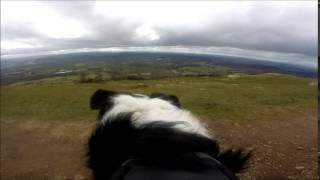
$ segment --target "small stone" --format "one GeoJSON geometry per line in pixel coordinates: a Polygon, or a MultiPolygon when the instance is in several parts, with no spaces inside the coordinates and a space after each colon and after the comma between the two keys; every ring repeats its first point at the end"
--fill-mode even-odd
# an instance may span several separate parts
{"type": "Polygon", "coordinates": [[[296,166],[295,169],[299,171],[303,170],[304,169],[306,168],[303,166],[296,166]]]}
{"type": "Polygon", "coordinates": [[[298,150],[302,150],[305,149],[301,146],[298,146],[297,148],[298,150]]]}
{"type": "Polygon", "coordinates": [[[267,148],[270,148],[271,146],[266,144],[262,145],[267,148]]]}

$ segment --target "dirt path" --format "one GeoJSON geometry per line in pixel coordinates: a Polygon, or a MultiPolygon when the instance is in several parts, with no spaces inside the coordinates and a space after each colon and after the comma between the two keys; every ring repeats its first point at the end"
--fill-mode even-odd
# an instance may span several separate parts
{"type": "Polygon", "coordinates": [[[2,121],[1,134],[1,162],[2,168],[1,172],[2,180],[12,180],[25,179],[36,180],[40,179],[43,180],[52,179],[56,180],[63,179],[88,179],[89,173],[85,166],[85,148],[86,138],[92,125],[83,123],[84,124],[70,124],[42,123],[29,121],[24,124],[8,123],[2,121]]]}
{"type": "Polygon", "coordinates": [[[295,113],[291,115],[279,113],[275,113],[273,114],[268,114],[260,117],[259,121],[253,120],[241,124],[233,123],[223,123],[212,121],[210,125],[217,133],[217,134],[222,136],[221,140],[229,146],[240,147],[247,147],[253,150],[254,155],[250,163],[250,167],[241,175],[241,179],[251,179],[282,180],[291,179],[304,180],[317,179],[317,128],[316,113],[311,114],[301,113],[295,113]]]}
{"type": "MultiPolygon", "coordinates": [[[[241,175],[241,179],[271,179],[275,180],[294,179],[316,179],[317,157],[317,123],[315,114],[297,113],[289,116],[279,113],[274,115],[267,114],[258,120],[249,120],[241,124],[222,121],[217,121],[211,120],[209,125],[227,146],[244,147],[250,148],[254,150],[254,156],[250,163],[250,168],[241,175]]],[[[94,123],[77,122],[73,123],[42,123],[38,121],[25,121],[24,123],[11,121],[2,121],[1,128],[1,172],[2,180],[25,179],[35,180],[40,179],[74,179],[78,180],[85,179],[89,179],[90,173],[85,166],[85,142],[94,123]]]]}

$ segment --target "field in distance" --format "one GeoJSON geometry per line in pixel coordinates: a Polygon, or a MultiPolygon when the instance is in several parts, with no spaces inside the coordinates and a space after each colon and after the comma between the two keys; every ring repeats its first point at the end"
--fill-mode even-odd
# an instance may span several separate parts
{"type": "Polygon", "coordinates": [[[127,79],[134,80],[185,77],[201,77],[206,76],[213,77],[236,73],[254,74],[269,73],[278,73],[295,75],[305,77],[317,77],[317,69],[300,65],[251,59],[246,58],[210,55],[171,53],[128,53],[93,52],[89,53],[78,53],[24,57],[12,59],[7,59],[3,58],[1,62],[1,84],[9,84],[21,81],[36,80],[51,77],[58,77],[74,75],[81,77],[80,81],[85,83],[92,82],[103,82],[111,80],[127,79]]]}

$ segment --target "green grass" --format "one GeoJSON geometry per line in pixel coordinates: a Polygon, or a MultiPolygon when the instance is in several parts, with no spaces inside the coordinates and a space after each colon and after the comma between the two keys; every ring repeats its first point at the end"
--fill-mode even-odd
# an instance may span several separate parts
{"type": "Polygon", "coordinates": [[[231,69],[229,68],[224,67],[216,65],[213,65],[205,63],[195,63],[190,65],[178,68],[177,71],[184,73],[188,73],[203,74],[211,74],[213,73],[219,75],[224,75],[231,71],[231,69]]]}
{"type": "Polygon", "coordinates": [[[264,74],[260,75],[241,75],[235,78],[225,77],[189,77],[154,80],[125,80],[111,81],[99,84],[92,83],[84,84],[76,83],[70,78],[57,78],[35,81],[8,86],[1,86],[1,119],[29,119],[40,120],[63,121],[94,120],[97,114],[89,109],[89,100],[91,95],[99,88],[122,91],[126,91],[138,93],[162,92],[177,95],[180,99],[183,107],[202,117],[211,119],[234,120],[244,120],[252,118],[260,113],[271,112],[291,112],[316,110],[317,101],[317,87],[309,84],[317,80],[285,75],[264,74]]]}

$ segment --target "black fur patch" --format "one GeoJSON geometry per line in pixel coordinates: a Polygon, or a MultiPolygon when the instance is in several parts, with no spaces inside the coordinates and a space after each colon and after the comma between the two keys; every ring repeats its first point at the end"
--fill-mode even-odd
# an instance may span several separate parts
{"type": "MultiPolygon", "coordinates": [[[[233,151],[237,153],[221,152],[218,144],[215,140],[196,134],[179,131],[173,127],[176,123],[161,122],[161,121],[148,124],[140,128],[136,128],[131,124],[132,118],[130,113],[124,113],[114,117],[103,124],[99,123],[89,139],[88,144],[88,165],[93,171],[94,178],[97,180],[104,180],[108,178],[120,167],[122,163],[129,159],[134,158],[144,159],[156,163],[164,162],[169,165],[175,158],[175,157],[184,153],[201,152],[205,153],[219,160],[232,171],[235,172],[242,169],[249,156],[250,155],[244,155],[239,151],[233,151]]],[[[183,165],[199,169],[198,164],[192,163],[188,163],[183,165]]]]}
{"type": "Polygon", "coordinates": [[[113,106],[113,104],[111,100],[111,97],[115,96],[117,93],[113,91],[99,89],[93,94],[90,101],[90,105],[91,109],[95,110],[99,110],[99,114],[98,118],[101,118],[105,112],[113,106]]]}
{"type": "Polygon", "coordinates": [[[125,161],[132,155],[130,155],[133,139],[137,134],[137,130],[132,127],[131,122],[131,115],[127,114],[123,114],[116,117],[117,118],[105,123],[105,125],[98,124],[96,128],[89,139],[88,144],[88,165],[93,171],[93,175],[95,179],[100,180],[109,178],[112,173],[125,161]]]}
{"type": "Polygon", "coordinates": [[[158,98],[168,101],[172,104],[180,108],[181,106],[181,104],[177,96],[173,95],[168,95],[161,93],[152,93],[150,96],[150,98],[158,98]]]}

